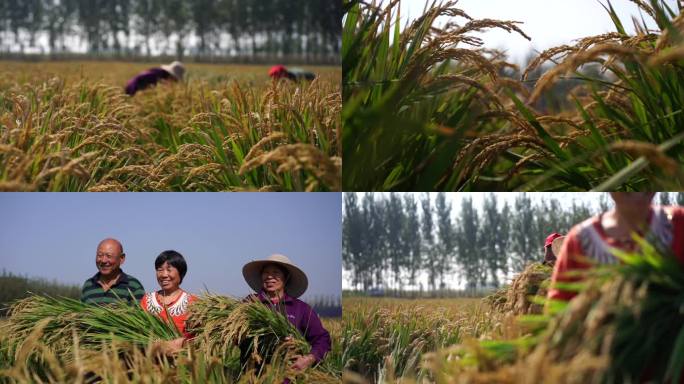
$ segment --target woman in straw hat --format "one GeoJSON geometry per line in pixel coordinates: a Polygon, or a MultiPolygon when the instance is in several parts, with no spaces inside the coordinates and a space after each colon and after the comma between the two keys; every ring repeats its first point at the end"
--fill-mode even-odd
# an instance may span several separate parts
{"type": "Polygon", "coordinates": [[[175,61],[168,65],[162,65],[159,67],[151,68],[137,75],[127,82],[125,89],[126,94],[132,96],[137,92],[150,87],[161,81],[182,81],[185,70],[184,66],[180,61],[175,61]]]}
{"type": "Polygon", "coordinates": [[[243,275],[248,285],[258,294],[250,296],[250,300],[256,300],[283,314],[302,334],[311,346],[311,353],[304,356],[298,356],[292,367],[297,370],[303,370],[315,363],[319,362],[331,348],[331,340],[328,331],[324,329],[319,317],[309,305],[298,299],[306,290],[308,286],[308,279],[305,273],[295,265],[284,255],[274,254],[263,260],[251,261],[243,266],[243,275]]]}
{"type": "MultiPolygon", "coordinates": [[[[573,227],[563,242],[552,275],[552,286],[557,282],[570,282],[577,281],[578,277],[567,273],[570,271],[590,268],[593,264],[615,264],[620,261],[611,253],[611,247],[629,251],[637,251],[638,245],[631,236],[636,233],[664,252],[673,254],[684,265],[684,207],[669,207],[655,206],[650,203],[656,193],[623,193],[615,192],[610,194],[615,204],[614,209],[591,218],[573,227]]],[[[571,300],[577,293],[556,288],[551,288],[547,296],[552,299],[571,300]]]]}

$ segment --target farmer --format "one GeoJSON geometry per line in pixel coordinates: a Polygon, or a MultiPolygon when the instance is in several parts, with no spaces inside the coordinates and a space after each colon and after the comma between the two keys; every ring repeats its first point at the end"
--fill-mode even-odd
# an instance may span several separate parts
{"type": "MultiPolygon", "coordinates": [[[[566,276],[566,272],[573,270],[586,269],[592,265],[582,258],[598,264],[615,264],[620,261],[610,253],[610,248],[617,248],[629,251],[637,250],[637,245],[631,237],[634,232],[661,249],[670,251],[684,264],[684,207],[664,207],[650,205],[655,193],[614,193],[610,194],[615,204],[615,209],[591,218],[573,227],[564,241],[552,274],[552,285],[556,282],[567,282],[578,281],[577,277],[566,276]]],[[[551,287],[547,296],[552,299],[571,300],[577,293],[551,287]]]]}
{"type": "Polygon", "coordinates": [[[176,327],[183,336],[164,344],[167,353],[174,353],[180,350],[188,339],[193,336],[186,331],[186,322],[188,315],[188,308],[190,304],[197,300],[196,296],[190,294],[179,287],[187,271],[187,263],[181,254],[173,250],[168,250],[159,254],[155,260],[156,277],[161,289],[155,292],[146,293],[140,301],[143,310],[156,315],[168,322],[170,317],[176,327]]]}
{"type": "Polygon", "coordinates": [[[152,86],[163,80],[168,81],[181,81],[185,72],[185,67],[181,62],[175,61],[168,65],[162,65],[159,67],[151,68],[137,75],[127,82],[125,89],[126,94],[132,96],[137,92],[152,86]]]}
{"type": "Polygon", "coordinates": [[[268,306],[273,310],[280,312],[299,330],[311,347],[311,353],[303,356],[298,356],[293,364],[293,368],[298,371],[304,370],[313,364],[321,361],[331,348],[331,340],[328,331],[323,328],[320,318],[309,305],[298,299],[306,290],[308,285],[308,279],[305,273],[291,262],[286,256],[275,254],[266,259],[254,261],[245,264],[242,272],[247,283],[257,294],[249,296],[249,300],[259,301],[268,306]]]}
{"type": "Polygon", "coordinates": [[[556,233],[552,233],[546,238],[544,247],[545,253],[543,264],[551,266],[555,264],[558,252],[564,238],[561,234],[556,233]]]}
{"type": "Polygon", "coordinates": [[[125,261],[125,255],[122,245],[118,240],[112,238],[108,238],[101,241],[97,247],[96,258],[96,265],[99,271],[94,276],[85,281],[82,288],[81,301],[87,304],[107,304],[112,303],[118,300],[122,300],[131,304],[135,303],[142,298],[145,292],[141,283],[135,278],[123,272],[120,267],[125,261]]]}
{"type": "Polygon", "coordinates": [[[282,65],[276,65],[271,68],[269,72],[269,76],[276,80],[278,79],[285,78],[297,82],[304,80],[312,81],[316,78],[316,74],[300,69],[296,68],[288,69],[282,65]]]}

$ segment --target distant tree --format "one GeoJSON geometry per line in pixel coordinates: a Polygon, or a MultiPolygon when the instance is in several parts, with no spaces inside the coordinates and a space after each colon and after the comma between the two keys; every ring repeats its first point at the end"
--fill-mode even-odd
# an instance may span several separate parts
{"type": "Polygon", "coordinates": [[[434,225],[433,214],[434,210],[432,206],[429,193],[424,193],[422,200],[421,198],[422,217],[421,228],[423,252],[421,252],[425,255],[424,264],[428,277],[428,285],[431,290],[435,290],[439,273],[438,269],[439,265],[437,258],[437,251],[434,239],[434,225]]]}
{"type": "Polygon", "coordinates": [[[134,31],[143,38],[143,43],[147,57],[151,56],[151,41],[152,37],[156,32],[156,26],[159,25],[159,17],[161,10],[161,4],[159,0],[135,0],[134,13],[135,11],[134,27],[134,31]]]}
{"type": "MultiPolygon", "coordinates": [[[[498,211],[497,197],[492,193],[485,195],[483,207],[482,224],[480,228],[480,233],[478,236],[480,240],[482,253],[490,280],[494,287],[499,287],[498,273],[503,270],[506,257],[505,253],[508,240],[508,218],[498,211]]],[[[507,204],[504,208],[508,209],[507,204]]]]}
{"type": "Polygon", "coordinates": [[[385,201],[385,208],[386,238],[386,248],[389,258],[391,270],[395,286],[401,285],[401,267],[405,264],[404,259],[405,256],[403,242],[404,228],[404,214],[402,201],[398,193],[390,193],[389,199],[385,201]]]}
{"type": "Polygon", "coordinates": [[[511,235],[511,244],[513,253],[512,262],[513,271],[519,272],[525,267],[527,263],[535,260],[537,254],[536,250],[538,244],[535,243],[534,224],[534,211],[532,205],[532,201],[528,194],[522,193],[516,197],[514,205],[515,211],[512,218],[511,235]]]}
{"type": "Polygon", "coordinates": [[[365,193],[363,200],[363,212],[364,226],[367,231],[367,236],[363,236],[363,252],[364,256],[362,268],[368,272],[364,283],[366,290],[372,286],[376,286],[384,285],[383,273],[385,272],[386,260],[386,229],[384,219],[383,200],[376,201],[373,193],[365,193]]]}
{"type": "MultiPolygon", "coordinates": [[[[500,217],[499,224],[499,230],[492,240],[496,244],[497,260],[497,268],[502,272],[504,276],[508,276],[509,266],[509,256],[508,258],[511,230],[511,210],[508,202],[505,202],[499,216],[500,217]]],[[[497,286],[497,281],[495,280],[493,285],[497,286]]]]}
{"type": "Polygon", "coordinates": [[[356,193],[344,193],[344,200],[343,231],[342,235],[343,243],[342,259],[344,268],[352,272],[352,279],[351,284],[354,286],[363,283],[364,266],[363,259],[364,256],[363,251],[363,237],[366,232],[356,193]]]}
{"type": "Polygon", "coordinates": [[[451,218],[451,204],[446,201],[446,194],[440,191],[437,195],[435,203],[437,219],[437,236],[438,240],[437,245],[438,259],[438,274],[440,281],[440,287],[445,287],[445,276],[452,271],[452,259],[456,244],[455,234],[451,218]]]}
{"type": "Polygon", "coordinates": [[[403,236],[407,257],[406,264],[409,274],[409,284],[413,286],[416,282],[417,273],[420,271],[422,263],[422,251],[421,224],[418,215],[418,204],[412,194],[408,194],[404,196],[404,204],[406,211],[406,219],[403,236]]]}
{"type": "Polygon", "coordinates": [[[479,221],[477,212],[473,206],[471,197],[464,197],[461,199],[460,214],[457,227],[458,260],[461,270],[464,271],[467,287],[474,290],[482,279],[481,275],[484,271],[486,281],[486,268],[484,268],[486,255],[482,252],[480,247],[483,243],[478,235],[479,221]]]}

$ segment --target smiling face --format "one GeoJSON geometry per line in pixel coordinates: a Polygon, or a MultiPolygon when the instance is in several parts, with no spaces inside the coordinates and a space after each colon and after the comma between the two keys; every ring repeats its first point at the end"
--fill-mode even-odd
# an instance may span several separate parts
{"type": "Polygon", "coordinates": [[[162,290],[168,293],[174,292],[179,288],[181,280],[180,274],[177,268],[171,265],[167,262],[164,262],[160,267],[156,269],[156,276],[158,283],[162,290]]]}
{"type": "Polygon", "coordinates": [[[98,246],[96,256],[96,265],[101,275],[105,277],[110,277],[116,275],[118,272],[125,259],[125,255],[123,254],[121,245],[116,240],[108,239],[101,242],[98,246]]]}
{"type": "Polygon", "coordinates": [[[267,264],[262,270],[261,275],[262,283],[262,287],[265,292],[269,294],[276,294],[280,296],[284,291],[285,285],[285,276],[284,272],[281,268],[274,264],[267,264]]]}

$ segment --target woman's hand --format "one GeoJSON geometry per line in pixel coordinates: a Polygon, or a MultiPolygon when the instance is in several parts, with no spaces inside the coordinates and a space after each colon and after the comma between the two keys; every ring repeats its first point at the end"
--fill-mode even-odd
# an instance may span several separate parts
{"type": "Polygon", "coordinates": [[[172,340],[161,340],[153,342],[153,350],[155,354],[160,354],[168,356],[172,356],[178,353],[182,350],[186,340],[182,337],[172,340]]]}
{"type": "Polygon", "coordinates": [[[295,356],[296,359],[294,363],[292,364],[292,368],[296,370],[297,371],[302,371],[306,369],[312,365],[316,360],[316,358],[311,354],[306,354],[308,355],[300,356],[295,356]]]}
{"type": "Polygon", "coordinates": [[[170,354],[176,354],[180,352],[182,349],[185,341],[186,340],[182,337],[176,339],[168,341],[165,342],[165,352],[167,355],[170,354]]]}
{"type": "MultiPolygon", "coordinates": [[[[313,354],[309,354],[305,355],[296,355],[292,358],[295,360],[291,367],[297,371],[302,371],[309,367],[315,363],[316,359],[313,354]]],[[[284,338],[284,342],[289,342],[293,340],[292,336],[287,336],[284,338]]]]}

